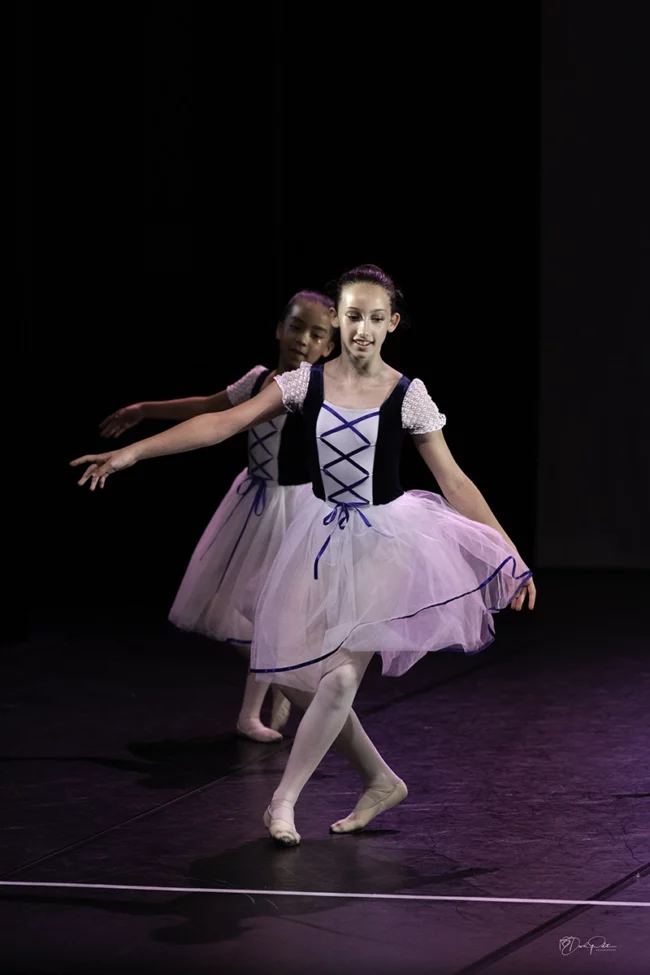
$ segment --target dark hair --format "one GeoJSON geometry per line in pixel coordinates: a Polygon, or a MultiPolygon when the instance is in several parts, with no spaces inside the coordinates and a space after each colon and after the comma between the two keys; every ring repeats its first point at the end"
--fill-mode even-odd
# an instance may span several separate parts
{"type": "Polygon", "coordinates": [[[332,298],[318,291],[308,289],[304,289],[294,294],[285,307],[281,316],[281,321],[284,322],[291,311],[296,301],[304,299],[322,304],[327,308],[335,308],[335,303],[332,298]]]}
{"type": "Polygon", "coordinates": [[[339,278],[336,285],[336,300],[337,308],[340,301],[343,289],[348,286],[356,283],[365,282],[380,286],[387,292],[390,298],[391,313],[395,313],[398,303],[403,297],[390,276],[377,266],[372,264],[364,264],[342,274],[339,278]]]}

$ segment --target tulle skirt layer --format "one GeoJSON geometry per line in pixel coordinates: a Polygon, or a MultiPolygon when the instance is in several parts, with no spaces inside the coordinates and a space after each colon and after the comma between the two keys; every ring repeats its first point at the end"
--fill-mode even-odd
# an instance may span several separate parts
{"type": "Polygon", "coordinates": [[[428,652],[450,649],[472,654],[487,647],[494,638],[493,616],[513,599],[531,574],[497,531],[462,516],[439,495],[421,491],[409,491],[389,504],[355,509],[334,508],[317,498],[309,487],[300,494],[290,524],[264,586],[257,609],[251,663],[259,678],[314,691],[322,675],[354,652],[375,652],[381,654],[383,674],[398,676],[428,652]]]}
{"type": "Polygon", "coordinates": [[[263,484],[259,479],[252,480],[245,469],[239,474],[205,530],[193,554],[170,612],[169,619],[179,628],[202,633],[218,641],[246,644],[252,641],[255,613],[261,592],[293,516],[298,496],[305,491],[305,486],[281,486],[273,482],[263,484]]]}

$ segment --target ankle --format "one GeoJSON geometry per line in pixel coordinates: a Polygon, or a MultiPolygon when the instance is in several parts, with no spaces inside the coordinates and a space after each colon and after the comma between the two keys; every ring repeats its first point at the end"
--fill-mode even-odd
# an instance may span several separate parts
{"type": "Polygon", "coordinates": [[[240,709],[240,717],[251,718],[259,717],[261,713],[261,705],[259,705],[255,702],[245,700],[241,702],[240,709]]]}
{"type": "Polygon", "coordinates": [[[252,722],[261,722],[261,716],[260,712],[248,712],[240,711],[237,722],[239,724],[248,724],[252,722]]]}
{"type": "Polygon", "coordinates": [[[289,799],[282,797],[276,797],[274,794],[270,804],[272,811],[281,806],[289,807],[293,810],[295,804],[295,800],[289,799]]]}
{"type": "Polygon", "coordinates": [[[382,789],[386,788],[391,789],[400,781],[399,777],[391,771],[387,772],[374,773],[371,775],[366,775],[362,776],[362,782],[365,788],[382,789]]]}

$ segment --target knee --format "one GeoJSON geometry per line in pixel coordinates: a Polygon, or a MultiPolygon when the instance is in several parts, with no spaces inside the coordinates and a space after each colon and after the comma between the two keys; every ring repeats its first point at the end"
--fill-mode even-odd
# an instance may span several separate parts
{"type": "Polygon", "coordinates": [[[359,676],[355,668],[349,664],[343,664],[322,678],[321,684],[325,686],[335,705],[346,706],[350,707],[359,685],[359,676]]]}

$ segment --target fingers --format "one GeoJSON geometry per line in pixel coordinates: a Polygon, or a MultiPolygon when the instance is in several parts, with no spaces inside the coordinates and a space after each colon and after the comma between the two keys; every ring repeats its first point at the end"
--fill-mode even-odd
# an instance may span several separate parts
{"type": "Polygon", "coordinates": [[[128,419],[128,413],[124,409],[120,409],[111,414],[100,423],[99,427],[100,435],[104,438],[109,439],[118,437],[129,428],[134,425],[133,421],[128,419]]]}
{"type": "Polygon", "coordinates": [[[118,435],[124,427],[123,422],[113,417],[106,421],[104,425],[100,426],[100,435],[105,438],[110,438],[118,435]]]}
{"type": "Polygon", "coordinates": [[[525,595],[525,591],[518,593],[514,599],[511,604],[515,611],[519,611],[523,608],[523,604],[525,595]]]}
{"type": "Polygon", "coordinates": [[[99,425],[100,431],[103,431],[108,425],[112,425],[117,419],[119,411],[117,411],[105,418],[99,425]]]}
{"type": "Polygon", "coordinates": [[[85,464],[89,464],[77,483],[81,487],[89,481],[91,481],[90,489],[95,490],[98,482],[102,488],[106,479],[113,471],[110,459],[113,454],[90,455],[85,455],[70,462],[70,466],[79,466],[85,464]]]}
{"type": "Polygon", "coordinates": [[[103,488],[107,478],[113,471],[109,463],[107,463],[101,466],[94,466],[88,469],[80,483],[83,484],[85,480],[91,479],[90,490],[95,491],[98,485],[103,488]]]}
{"type": "Polygon", "coordinates": [[[517,611],[521,611],[524,605],[526,596],[528,590],[526,585],[524,585],[517,594],[512,601],[510,605],[513,610],[517,611]]]}
{"type": "Polygon", "coordinates": [[[100,432],[101,436],[107,439],[116,438],[129,429],[136,425],[135,421],[121,420],[110,425],[100,432]]]}
{"type": "Polygon", "coordinates": [[[106,427],[103,431],[100,431],[100,435],[105,438],[108,439],[114,438],[120,435],[127,427],[123,424],[115,422],[106,427]]]}
{"type": "Polygon", "coordinates": [[[511,602],[511,608],[516,611],[520,611],[523,609],[527,594],[528,598],[529,610],[534,609],[536,601],[536,587],[531,577],[511,602]]]}
{"type": "Polygon", "coordinates": [[[106,456],[105,454],[101,454],[97,455],[96,454],[92,455],[85,455],[81,457],[75,459],[70,462],[70,466],[79,466],[86,463],[95,463],[104,460],[106,456]]]}
{"type": "Polygon", "coordinates": [[[93,475],[95,471],[99,469],[97,464],[91,464],[86,470],[82,476],[77,483],[79,486],[83,486],[93,475]]]}

